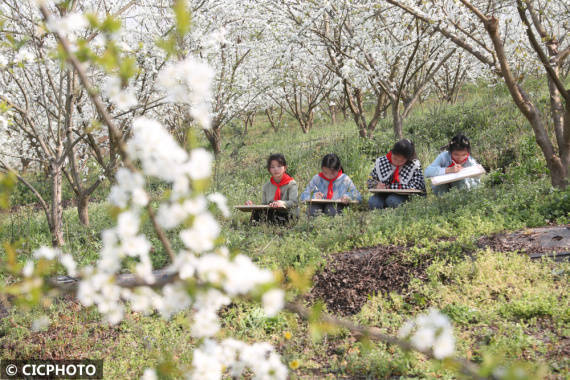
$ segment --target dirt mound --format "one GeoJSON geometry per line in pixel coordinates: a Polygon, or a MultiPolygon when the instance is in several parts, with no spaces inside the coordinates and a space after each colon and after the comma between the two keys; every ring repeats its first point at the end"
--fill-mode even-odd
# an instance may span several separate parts
{"type": "Polygon", "coordinates": [[[344,315],[357,313],[366,302],[371,294],[395,292],[402,293],[407,287],[412,278],[426,279],[425,270],[429,263],[424,261],[419,265],[405,262],[402,254],[405,248],[392,246],[380,246],[367,248],[331,255],[325,268],[313,277],[313,288],[309,297],[313,301],[319,299],[324,301],[330,311],[344,315]]]}
{"type": "Polygon", "coordinates": [[[536,228],[523,230],[510,233],[503,233],[479,238],[477,245],[482,248],[488,247],[495,251],[503,252],[512,251],[518,251],[522,253],[527,254],[532,258],[538,258],[547,255],[551,255],[558,259],[566,259],[570,250],[570,225],[565,225],[561,226],[553,226],[536,228]]]}

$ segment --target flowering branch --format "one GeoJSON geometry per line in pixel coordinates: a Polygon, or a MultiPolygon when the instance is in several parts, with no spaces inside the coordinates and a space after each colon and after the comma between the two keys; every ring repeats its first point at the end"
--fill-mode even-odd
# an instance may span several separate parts
{"type": "MultiPolygon", "coordinates": [[[[355,324],[349,320],[342,318],[338,318],[328,314],[320,313],[318,322],[322,322],[335,326],[347,329],[357,337],[364,337],[390,344],[396,345],[401,348],[407,351],[417,351],[425,355],[431,359],[442,359],[434,354],[434,350],[431,347],[427,349],[420,349],[409,342],[383,333],[377,327],[366,327],[355,324]]],[[[462,373],[470,376],[475,379],[485,379],[479,373],[479,368],[471,362],[460,358],[448,358],[445,359],[452,363],[460,369],[462,373]]],[[[284,309],[299,315],[304,319],[310,321],[314,321],[314,315],[311,310],[296,302],[286,302],[284,309]]]]}

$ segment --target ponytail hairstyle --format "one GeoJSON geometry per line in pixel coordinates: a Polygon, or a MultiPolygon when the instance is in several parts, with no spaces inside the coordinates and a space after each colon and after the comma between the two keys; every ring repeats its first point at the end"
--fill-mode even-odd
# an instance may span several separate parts
{"type": "Polygon", "coordinates": [[[447,147],[447,149],[450,153],[457,150],[467,150],[470,154],[471,152],[471,147],[469,139],[464,135],[464,134],[460,133],[453,137],[447,147]]]}
{"type": "Polygon", "coordinates": [[[287,164],[284,155],[280,153],[274,153],[269,156],[267,160],[267,167],[266,165],[267,170],[269,170],[271,166],[271,162],[273,161],[277,161],[281,166],[287,166],[287,164]]]}
{"type": "Polygon", "coordinates": [[[412,141],[408,139],[402,139],[395,143],[391,151],[393,154],[397,154],[406,158],[407,162],[417,159],[417,155],[416,154],[414,145],[412,141]]]}
{"type": "Polygon", "coordinates": [[[344,171],[342,167],[341,162],[339,158],[336,154],[332,153],[331,153],[324,156],[321,163],[321,167],[323,167],[331,169],[336,171],[340,170],[344,171]]]}

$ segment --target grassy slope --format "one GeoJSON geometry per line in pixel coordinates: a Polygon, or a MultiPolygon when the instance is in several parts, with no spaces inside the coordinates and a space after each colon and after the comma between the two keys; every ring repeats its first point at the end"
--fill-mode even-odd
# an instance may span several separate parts
{"type": "MultiPolygon", "coordinates": [[[[228,246],[254,257],[260,264],[275,269],[318,267],[325,264],[324,254],[379,244],[398,244],[412,247],[407,253],[410,261],[433,258],[427,283],[411,281],[412,298],[395,294],[371,295],[369,302],[354,319],[360,323],[377,326],[394,334],[404,320],[431,306],[444,310],[455,321],[459,355],[479,361],[486,355],[506,361],[530,360],[532,369],[556,377],[568,377],[570,364],[561,347],[568,347],[569,298],[567,294],[568,264],[536,263],[514,253],[499,253],[478,249],[475,244],[476,237],[497,232],[554,223],[568,223],[570,195],[550,188],[544,165],[528,126],[517,111],[503,88],[470,87],[458,105],[427,104],[418,108],[405,123],[406,135],[415,141],[419,157],[425,168],[453,133],[464,130],[471,138],[474,148],[473,155],[491,171],[483,188],[467,193],[453,192],[442,198],[418,198],[396,210],[370,212],[356,208],[337,218],[301,219],[295,226],[286,229],[267,226],[252,227],[247,224],[248,215],[235,213],[224,225],[224,237],[228,246]]],[[[47,313],[54,322],[47,331],[35,333],[27,331],[39,310],[14,314],[1,322],[0,345],[4,357],[29,357],[33,356],[106,358],[106,377],[133,377],[141,374],[144,366],[163,361],[190,362],[193,343],[183,314],[166,323],[157,316],[130,314],[119,327],[99,326],[97,314],[68,303],[49,306],[47,313]],[[165,348],[172,351],[172,358],[164,357],[160,352],[165,348]]],[[[360,140],[350,120],[333,126],[323,119],[305,136],[292,121],[281,132],[273,133],[261,117],[245,138],[229,127],[224,137],[227,144],[213,179],[213,188],[228,196],[230,204],[259,199],[261,186],[268,178],[263,162],[270,152],[283,152],[288,159],[290,171],[302,188],[319,169],[320,156],[335,151],[341,158],[344,167],[367,199],[364,184],[374,158],[386,152],[393,142],[389,119],[380,124],[373,141],[360,140]]],[[[229,335],[248,340],[265,339],[277,345],[288,362],[301,365],[293,373],[303,376],[434,376],[436,372],[447,377],[454,376],[448,370],[424,361],[420,355],[406,355],[390,347],[357,343],[345,333],[313,342],[305,325],[289,314],[267,320],[256,306],[237,304],[224,313],[223,319],[229,335]]],[[[82,264],[93,262],[101,242],[97,233],[111,223],[104,204],[92,204],[91,209],[92,227],[88,230],[78,225],[75,210],[70,209],[65,212],[65,232],[70,250],[82,264]]],[[[20,247],[22,261],[36,246],[50,242],[42,215],[22,209],[12,215],[0,215],[0,241],[23,237],[30,241],[20,247]]],[[[166,260],[156,241],[155,266],[162,266],[166,260]]]]}

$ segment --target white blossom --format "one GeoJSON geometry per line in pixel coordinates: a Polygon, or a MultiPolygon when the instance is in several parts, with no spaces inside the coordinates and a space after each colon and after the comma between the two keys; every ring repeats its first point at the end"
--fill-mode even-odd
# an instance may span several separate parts
{"type": "Polygon", "coordinates": [[[52,260],[56,258],[60,254],[60,250],[59,249],[42,246],[34,252],[34,257],[37,259],[41,259],[41,258],[49,260],[52,260]]]}
{"type": "Polygon", "coordinates": [[[30,277],[33,275],[34,267],[34,261],[30,260],[28,260],[24,266],[22,270],[22,274],[26,277],[30,277]]]}
{"type": "Polygon", "coordinates": [[[409,338],[413,347],[424,352],[432,349],[435,358],[440,359],[450,356],[454,353],[455,340],[453,333],[451,324],[447,316],[434,309],[430,309],[428,313],[417,316],[415,320],[406,322],[400,330],[398,336],[402,339],[409,338]]]}
{"type": "Polygon", "coordinates": [[[212,215],[209,213],[201,213],[195,217],[192,228],[181,231],[180,236],[184,244],[189,248],[196,252],[204,252],[214,248],[214,241],[218,236],[220,229],[219,225],[212,215]]]}
{"type": "Polygon", "coordinates": [[[151,368],[146,368],[140,380],[158,380],[158,377],[155,370],[151,368]]]}
{"type": "Polygon", "coordinates": [[[209,200],[215,203],[222,213],[224,217],[229,217],[230,215],[230,211],[227,205],[227,200],[222,194],[218,193],[213,193],[208,196],[208,200],[209,200]]]}
{"type": "Polygon", "coordinates": [[[77,265],[71,254],[60,254],[59,259],[60,263],[63,265],[67,272],[70,276],[76,276],[77,272],[76,267],[77,269],[77,265]]]}
{"type": "Polygon", "coordinates": [[[274,289],[264,293],[262,297],[262,302],[264,310],[267,316],[272,317],[276,315],[284,306],[284,297],[285,295],[283,290],[279,289],[274,289]]]}
{"type": "Polygon", "coordinates": [[[88,26],[88,22],[86,18],[80,13],[71,13],[61,18],[53,16],[50,16],[46,24],[49,30],[69,37],[71,33],[84,29],[88,26]]]}
{"type": "Polygon", "coordinates": [[[211,169],[213,158],[212,154],[208,152],[204,149],[199,148],[193,150],[190,156],[190,160],[188,170],[189,175],[193,179],[202,179],[211,176],[211,169]]]}

